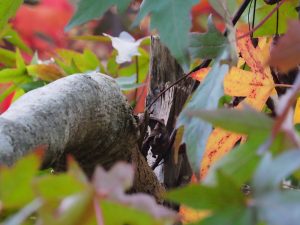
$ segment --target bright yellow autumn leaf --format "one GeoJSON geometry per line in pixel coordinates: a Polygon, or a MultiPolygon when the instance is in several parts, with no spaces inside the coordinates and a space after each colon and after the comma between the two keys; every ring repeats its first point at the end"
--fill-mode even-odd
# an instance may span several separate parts
{"type": "Polygon", "coordinates": [[[296,104],[294,114],[294,124],[300,123],[300,98],[298,98],[296,104]]]}
{"type": "MultiPolygon", "coordinates": [[[[224,82],[224,93],[231,96],[241,96],[245,97],[243,102],[255,109],[261,111],[272,92],[275,86],[273,80],[271,72],[269,67],[266,67],[266,62],[269,56],[269,50],[270,42],[266,38],[260,39],[257,48],[254,47],[249,37],[238,40],[237,45],[242,58],[239,62],[244,62],[250,67],[250,71],[243,70],[237,67],[233,67],[225,77],[224,82]]],[[[205,177],[210,167],[218,160],[233,148],[236,142],[243,137],[242,135],[233,133],[217,128],[211,133],[206,146],[204,155],[200,169],[201,180],[205,177]]],[[[205,76],[204,72],[208,73],[208,70],[199,71],[199,76],[202,80],[205,76]]],[[[236,108],[242,108],[241,103],[236,108]]],[[[197,79],[197,73],[193,76],[197,79]]]]}

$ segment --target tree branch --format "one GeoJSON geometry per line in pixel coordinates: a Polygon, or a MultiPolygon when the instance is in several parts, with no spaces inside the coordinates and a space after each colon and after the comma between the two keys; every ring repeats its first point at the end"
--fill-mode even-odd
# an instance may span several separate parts
{"type": "Polygon", "coordinates": [[[36,148],[42,146],[46,148],[44,167],[51,166],[58,170],[64,169],[66,154],[72,154],[84,171],[90,178],[96,165],[100,164],[107,169],[119,160],[135,163],[137,169],[134,186],[134,191],[146,192],[153,195],[159,200],[163,190],[153,172],[138,150],[137,143],[139,132],[130,107],[115,81],[108,76],[98,73],[72,75],[58,80],[48,85],[25,94],[18,100],[4,113],[0,117],[0,165],[11,165],[19,158],[36,148]]]}

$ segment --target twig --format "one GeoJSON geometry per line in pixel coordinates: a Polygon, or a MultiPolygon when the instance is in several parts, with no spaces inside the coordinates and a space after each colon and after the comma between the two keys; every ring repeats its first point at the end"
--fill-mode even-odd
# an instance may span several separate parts
{"type": "Polygon", "coordinates": [[[287,1],[288,0],[282,0],[281,2],[277,4],[271,12],[252,29],[248,32],[238,37],[237,36],[237,40],[244,38],[252,34],[266,22],[280,7],[281,5],[287,1]]]}
{"type": "MultiPolygon", "coordinates": [[[[277,117],[273,126],[271,135],[265,143],[258,149],[258,153],[261,154],[267,151],[275,139],[276,136],[280,131],[288,115],[290,109],[293,105],[298,96],[298,94],[300,90],[300,75],[298,72],[298,75],[292,87],[283,97],[285,97],[285,104],[283,108],[277,117]]],[[[293,137],[293,141],[299,148],[299,144],[297,140],[293,137]]]]}
{"type": "Polygon", "coordinates": [[[279,87],[290,88],[294,86],[290,84],[289,84],[275,84],[274,87],[279,87]]]}
{"type": "MultiPolygon", "coordinates": [[[[138,56],[135,56],[135,60],[136,64],[135,62],[136,66],[136,84],[140,83],[139,82],[139,67],[138,62],[139,64],[138,56]]],[[[134,96],[135,102],[136,105],[137,103],[137,99],[138,95],[137,97],[138,92],[138,88],[136,88],[135,93],[135,98],[134,96]]]]}

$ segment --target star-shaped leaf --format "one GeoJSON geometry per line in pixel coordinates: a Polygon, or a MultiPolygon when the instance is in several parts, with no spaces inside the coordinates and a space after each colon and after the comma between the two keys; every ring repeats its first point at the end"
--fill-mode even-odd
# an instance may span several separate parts
{"type": "Polygon", "coordinates": [[[198,0],[184,0],[186,1],[178,0],[144,0],[141,6],[140,10],[134,23],[136,26],[146,15],[150,14],[151,18],[151,29],[157,29],[159,32],[161,40],[169,49],[171,53],[184,68],[186,72],[189,67],[188,50],[188,33],[191,26],[191,22],[189,14],[191,7],[199,2],[198,0]]]}

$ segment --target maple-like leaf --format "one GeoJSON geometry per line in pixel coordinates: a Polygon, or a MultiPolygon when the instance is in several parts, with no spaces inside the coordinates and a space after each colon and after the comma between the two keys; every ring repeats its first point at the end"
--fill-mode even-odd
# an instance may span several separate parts
{"type": "Polygon", "coordinates": [[[233,133],[220,128],[215,128],[209,137],[208,140],[203,158],[201,162],[200,175],[201,179],[205,178],[210,168],[214,163],[220,159],[230,151],[237,141],[241,139],[243,135],[233,133]]]}
{"type": "Polygon", "coordinates": [[[101,17],[108,9],[114,5],[116,5],[117,6],[119,10],[124,11],[128,6],[132,0],[85,0],[80,0],[76,13],[68,24],[65,29],[69,30],[75,26],[82,24],[92,19],[101,17]]]}
{"type": "Polygon", "coordinates": [[[213,23],[212,16],[210,16],[207,23],[208,31],[205,33],[191,33],[190,36],[189,50],[192,57],[193,58],[204,58],[209,59],[214,58],[219,55],[222,50],[228,45],[228,39],[218,30],[216,28],[213,23]]]}
{"type": "Polygon", "coordinates": [[[288,24],[288,28],[287,32],[283,37],[279,38],[278,43],[276,43],[274,47],[271,50],[270,58],[269,60],[269,64],[274,67],[283,72],[287,72],[292,69],[296,67],[300,62],[300,22],[298,21],[290,21],[288,24]]]}
{"type": "Polygon", "coordinates": [[[190,10],[192,6],[198,3],[198,0],[184,0],[186,1],[178,0],[144,0],[141,6],[140,10],[134,23],[136,26],[146,15],[150,14],[151,18],[151,29],[157,29],[159,32],[161,41],[168,47],[172,54],[184,68],[187,72],[189,66],[188,53],[187,51],[188,47],[188,33],[191,26],[191,22],[189,14],[190,10]]]}
{"type": "Polygon", "coordinates": [[[118,51],[118,54],[116,58],[116,62],[119,64],[126,62],[131,62],[132,57],[135,56],[139,56],[140,54],[138,50],[138,48],[140,44],[145,38],[142,38],[136,41],[135,40],[130,34],[124,31],[120,33],[119,37],[113,37],[107,34],[103,34],[106,36],[110,38],[112,42],[112,46],[118,51]]]}
{"type": "Polygon", "coordinates": [[[147,212],[156,218],[161,219],[173,220],[177,218],[176,213],[173,211],[161,205],[158,205],[153,197],[141,193],[128,195],[124,192],[132,186],[134,177],[134,168],[129,164],[124,163],[120,162],[115,165],[107,172],[101,167],[97,167],[94,174],[93,179],[93,184],[96,191],[100,198],[102,198],[110,200],[147,212]]]}
{"type": "MultiPolygon", "coordinates": [[[[243,102],[249,105],[260,112],[274,89],[274,82],[269,68],[265,66],[266,57],[268,57],[269,43],[264,39],[260,39],[259,47],[254,47],[249,37],[237,41],[238,48],[244,60],[252,71],[245,71],[234,66],[224,78],[224,93],[231,96],[242,96],[246,97],[243,102]]],[[[239,134],[234,134],[228,131],[223,130],[217,127],[210,135],[207,142],[204,154],[204,157],[201,163],[200,174],[202,179],[204,179],[209,169],[214,163],[225,155],[229,151],[233,148],[237,140],[241,139],[243,136],[239,134]]],[[[209,69],[205,69],[194,73],[192,77],[203,79],[206,75],[209,69]]],[[[241,103],[237,108],[242,108],[241,103]]]]}

